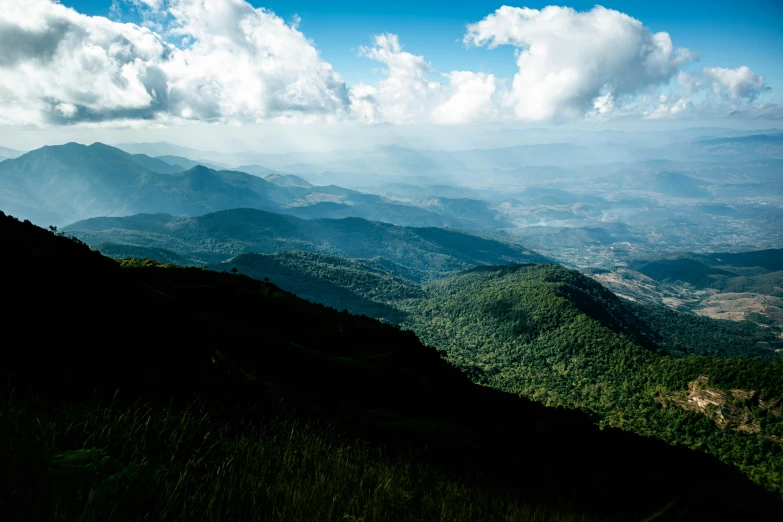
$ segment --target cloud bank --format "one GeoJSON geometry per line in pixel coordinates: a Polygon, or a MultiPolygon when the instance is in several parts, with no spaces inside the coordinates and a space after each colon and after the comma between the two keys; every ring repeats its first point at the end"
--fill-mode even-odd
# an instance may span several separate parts
{"type": "Polygon", "coordinates": [[[254,8],[243,0],[171,0],[164,5],[162,0],[144,0],[145,5],[157,10],[166,9],[168,24],[165,36],[139,25],[118,23],[102,17],[87,17],[50,0],[0,0],[0,89],[0,121],[35,124],[117,120],[145,120],[177,118],[241,123],[304,116],[328,115],[343,118],[350,108],[347,86],[302,33],[268,10],[254,8]]]}
{"type": "Polygon", "coordinates": [[[654,33],[629,15],[598,6],[582,13],[566,7],[549,6],[540,10],[504,6],[465,29],[464,44],[491,49],[504,44],[515,47],[518,71],[510,81],[485,72],[455,71],[438,72],[425,58],[406,51],[396,34],[378,34],[358,53],[381,66],[383,78],[375,84],[360,83],[349,87],[294,22],[288,23],[266,8],[255,8],[244,0],[123,0],[142,14],[144,25],[86,16],[51,0],[0,0],[0,125],[42,126],[68,124],[113,125],[164,125],[191,120],[236,124],[265,122],[352,121],[371,123],[424,123],[451,124],[601,120],[623,117],[661,118],[694,115],[746,114],[752,117],[777,117],[780,108],[756,103],[769,88],[764,79],[743,65],[735,69],[720,67],[685,70],[699,58],[695,52],[675,47],[667,32],[654,33]]]}

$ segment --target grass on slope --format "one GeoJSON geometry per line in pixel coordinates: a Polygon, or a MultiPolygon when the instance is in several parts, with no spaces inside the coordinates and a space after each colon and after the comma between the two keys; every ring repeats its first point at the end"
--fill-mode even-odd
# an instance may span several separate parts
{"type": "Polygon", "coordinates": [[[21,401],[10,396],[0,406],[0,434],[4,443],[0,449],[6,468],[0,477],[0,505],[30,514],[27,520],[76,520],[92,522],[148,520],[165,521],[253,520],[428,521],[508,520],[535,522],[583,522],[602,520],[567,509],[521,501],[518,493],[485,487],[479,475],[447,473],[408,457],[388,456],[358,440],[347,440],[326,426],[303,423],[295,419],[258,421],[244,420],[239,427],[223,421],[197,401],[184,409],[141,403],[130,406],[97,403],[55,408],[41,400],[21,401]]]}
{"type": "MultiPolygon", "coordinates": [[[[243,462],[245,448],[220,458],[223,442],[213,445],[225,422],[232,434],[265,443],[245,426],[267,427],[265,419],[294,417],[302,423],[326,423],[349,441],[360,440],[383,450],[392,464],[409,454],[417,465],[433,466],[444,480],[456,472],[458,483],[472,484],[478,473],[481,488],[467,498],[497,498],[511,492],[529,506],[545,505],[550,513],[597,513],[616,521],[640,520],[666,506],[688,520],[730,520],[742,514],[781,513],[781,504],[732,469],[702,454],[614,429],[599,430],[581,412],[547,408],[515,395],[474,385],[412,334],[368,318],[354,316],[300,300],[272,285],[241,276],[193,268],[135,266],[126,268],[69,239],[0,215],[0,238],[9,253],[0,257],[0,272],[9,275],[3,297],[15,305],[4,312],[11,344],[0,370],[0,417],[5,439],[15,442],[0,449],[20,472],[2,473],[2,511],[12,512],[8,519],[31,520],[30,511],[41,505],[40,518],[81,519],[80,503],[87,499],[76,478],[65,480],[57,497],[48,485],[51,464],[62,469],[69,459],[85,456],[81,449],[107,451],[99,460],[114,478],[105,485],[99,475],[88,478],[101,487],[92,498],[103,506],[95,519],[123,519],[124,490],[130,507],[158,504],[160,490],[181,509],[209,513],[247,505],[244,487],[210,490],[217,483],[212,478],[198,491],[196,471],[217,477],[243,462]],[[196,394],[208,413],[191,416],[213,424],[187,432],[170,430],[172,419],[189,420],[183,410],[196,394]],[[137,459],[143,473],[131,489],[111,489],[125,474],[115,475],[137,459]],[[104,405],[117,402],[117,422],[89,418],[100,411],[92,397],[104,405]],[[136,398],[153,405],[155,413],[135,423],[136,398]],[[178,494],[187,491],[205,504],[186,504],[178,494]],[[177,445],[189,438],[210,446],[177,445]],[[689,476],[695,468],[704,474],[695,484],[689,476]],[[42,493],[41,502],[24,497],[32,491],[42,493]],[[55,420],[54,436],[40,431],[55,420]],[[75,501],[73,512],[57,509],[75,501]]],[[[296,475],[303,484],[321,481],[306,460],[297,459],[306,475],[296,475]]],[[[257,472],[235,475],[237,485],[249,475],[265,477],[262,467],[257,472]]],[[[345,490],[354,492],[356,482],[346,479],[345,490]]],[[[434,513],[424,508],[407,518],[434,513]]],[[[265,489],[267,482],[260,479],[252,484],[265,489]]],[[[324,469],[332,469],[328,450],[324,469]]],[[[241,514],[228,512],[226,518],[243,518],[241,514]]],[[[284,508],[297,515],[295,504],[284,508]]]]}

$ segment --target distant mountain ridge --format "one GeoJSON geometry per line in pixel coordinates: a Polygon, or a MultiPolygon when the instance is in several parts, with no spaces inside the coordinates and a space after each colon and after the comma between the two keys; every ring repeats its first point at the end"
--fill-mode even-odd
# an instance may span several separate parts
{"type": "Polygon", "coordinates": [[[126,217],[107,217],[87,219],[68,226],[63,229],[89,244],[109,243],[133,245],[148,248],[164,248],[182,256],[218,262],[243,253],[270,254],[286,250],[298,250],[373,260],[396,271],[405,266],[402,276],[417,281],[438,277],[479,265],[521,262],[550,262],[547,258],[519,246],[480,238],[466,233],[438,228],[421,228],[403,227],[357,218],[310,220],[252,209],[232,209],[195,217],[179,217],[163,214],[142,214],[126,217]]]}
{"type": "Polygon", "coordinates": [[[458,228],[471,226],[470,220],[429,211],[415,206],[397,203],[383,197],[334,186],[315,187],[300,177],[264,170],[265,175],[272,174],[271,182],[254,175],[234,170],[215,170],[195,162],[176,163],[177,158],[165,157],[166,161],[140,153],[134,155],[98,142],[89,146],[71,143],[62,146],[44,147],[0,164],[0,204],[10,212],[43,225],[62,225],[86,218],[160,212],[181,215],[196,215],[233,208],[254,208],[310,217],[359,217],[390,222],[405,226],[446,226],[458,228]],[[319,207],[322,202],[337,205],[319,207]]]}
{"type": "Polygon", "coordinates": [[[648,259],[638,259],[629,263],[629,267],[653,279],[660,281],[679,281],[688,283],[698,287],[708,287],[717,283],[722,280],[745,276],[760,275],[769,272],[776,272],[783,271],[783,249],[768,249],[764,250],[736,253],[721,253],[699,254],[692,253],[674,254],[648,259]]]}
{"type": "Polygon", "coordinates": [[[155,159],[162,161],[171,165],[180,167],[185,170],[201,165],[214,170],[222,170],[226,168],[226,165],[219,164],[207,161],[192,160],[186,157],[170,155],[163,155],[161,156],[156,156],[155,159]]]}
{"type": "Polygon", "coordinates": [[[0,146],[0,157],[8,159],[12,159],[22,155],[25,152],[0,146]]]}
{"type": "Polygon", "coordinates": [[[257,177],[241,173],[215,171],[199,165],[186,171],[145,155],[131,155],[118,149],[99,143],[88,146],[71,143],[62,146],[41,148],[0,164],[0,201],[7,209],[39,221],[51,220],[53,224],[63,224],[85,217],[165,211],[178,214],[197,214],[239,205],[270,209],[279,208],[274,194],[281,192],[280,188],[257,177]]]}

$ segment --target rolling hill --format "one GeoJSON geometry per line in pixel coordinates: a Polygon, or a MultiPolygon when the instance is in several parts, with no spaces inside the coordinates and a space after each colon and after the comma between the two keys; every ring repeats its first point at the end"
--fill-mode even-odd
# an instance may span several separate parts
{"type": "MultiPolygon", "coordinates": [[[[273,174],[268,174],[263,178],[266,180],[277,185],[287,187],[293,187],[310,188],[314,186],[306,180],[298,176],[283,174],[271,173],[273,174]]],[[[237,170],[243,171],[241,168],[237,170]]]]}
{"type": "Polygon", "coordinates": [[[698,153],[718,158],[737,159],[735,158],[748,159],[760,157],[775,159],[783,159],[783,134],[759,134],[746,136],[718,138],[694,141],[690,144],[698,153]]]}
{"type": "Polygon", "coordinates": [[[547,404],[582,408],[600,422],[701,449],[738,466],[756,480],[773,489],[783,472],[783,452],[777,444],[782,425],[777,407],[783,396],[783,362],[776,330],[747,322],[724,321],[620,300],[596,282],[572,271],[549,265],[511,265],[504,267],[480,267],[417,287],[411,282],[392,282],[376,267],[363,275],[364,265],[353,260],[338,260],[327,256],[284,253],[279,261],[263,255],[262,270],[254,269],[252,263],[227,261],[216,268],[265,277],[309,300],[400,323],[416,332],[426,343],[437,347],[476,382],[525,395],[547,404]],[[702,393],[705,397],[744,394],[745,399],[713,408],[710,402],[684,402],[679,397],[703,376],[709,384],[702,393]],[[295,265],[298,277],[285,270],[295,265]],[[689,410],[691,403],[704,405],[689,410]]]}
{"type": "Polygon", "coordinates": [[[448,358],[477,382],[525,396],[551,406],[578,407],[591,414],[601,425],[613,426],[703,450],[739,467],[773,491],[783,479],[783,418],[777,408],[783,398],[783,358],[769,344],[777,334],[753,324],[713,320],[658,308],[631,308],[598,283],[572,270],[544,265],[502,267],[480,267],[424,285],[425,298],[402,301],[399,307],[408,314],[404,326],[415,332],[424,343],[448,352],[448,358]],[[711,392],[699,392],[705,397],[733,394],[746,399],[711,403],[679,399],[703,375],[711,392]]]}
{"type": "Polygon", "coordinates": [[[89,244],[110,243],[171,250],[178,255],[217,262],[245,253],[270,254],[287,250],[297,250],[373,260],[407,278],[416,281],[435,278],[479,265],[526,262],[547,262],[546,258],[519,246],[480,238],[466,233],[438,228],[407,228],[357,218],[308,220],[251,209],[235,209],[193,217],[178,217],[162,214],[143,214],[126,217],[93,218],[69,225],[64,230],[89,244]]]}
{"type": "MultiPolygon", "coordinates": [[[[222,263],[209,265],[210,269],[221,271],[237,271],[258,280],[272,280],[278,286],[302,298],[340,310],[347,309],[351,314],[365,315],[395,324],[403,322],[405,315],[394,305],[398,300],[421,297],[423,293],[421,287],[413,282],[398,275],[393,271],[377,262],[358,259],[348,259],[335,256],[305,252],[287,251],[270,255],[258,254],[243,254],[222,263]]],[[[163,256],[154,256],[157,260],[163,256]]]]}
{"type": "Polygon", "coordinates": [[[720,266],[737,267],[760,267],[766,270],[773,271],[783,271],[783,249],[768,249],[749,252],[731,253],[716,253],[703,256],[716,265],[720,266]]]}
{"type": "Polygon", "coordinates": [[[649,305],[625,303],[596,282],[575,272],[550,265],[483,266],[418,286],[371,262],[289,251],[273,256],[244,255],[211,267],[225,271],[232,270],[261,279],[266,278],[308,300],[403,325],[440,350],[476,382],[524,395],[546,404],[581,408],[601,423],[701,449],[743,469],[749,476],[771,488],[783,477],[783,450],[777,441],[783,427],[777,407],[783,396],[783,363],[776,330],[745,322],[717,320],[649,305]],[[745,399],[720,405],[695,408],[679,397],[703,376],[709,384],[704,395],[744,394],[745,399]]]}
{"type": "MultiPolygon", "coordinates": [[[[302,301],[270,284],[228,273],[136,263],[124,267],[79,243],[0,214],[0,236],[6,249],[0,267],[10,277],[3,297],[16,305],[5,312],[10,335],[33,336],[39,345],[60,347],[44,356],[32,349],[8,351],[1,375],[0,432],[9,443],[0,448],[4,463],[0,507],[14,518],[43,519],[67,509],[68,516],[107,520],[120,511],[124,518],[161,518],[188,511],[194,517],[308,518],[337,519],[364,513],[366,494],[350,495],[363,500],[347,505],[336,494],[328,500],[296,493],[335,486],[347,491],[352,475],[378,493],[374,471],[390,462],[329,443],[306,450],[323,437],[322,422],[358,441],[358,447],[385,447],[384,454],[407,459],[419,475],[413,490],[391,474],[386,481],[404,490],[376,498],[375,516],[387,520],[449,520],[492,519],[513,515],[519,504],[529,502],[543,520],[639,520],[658,514],[691,520],[775,519],[781,516],[781,503],[730,468],[702,454],[611,428],[600,430],[581,412],[546,408],[522,397],[474,385],[408,331],[302,301]],[[477,506],[447,513],[446,476],[477,506]],[[287,423],[276,437],[269,420],[282,417],[287,423]],[[278,461],[282,467],[264,474],[258,464],[278,461]],[[252,420],[262,421],[269,431],[253,432],[252,420]],[[334,473],[348,465],[351,474],[334,473]]],[[[521,269],[476,270],[436,286],[444,293],[462,278],[514,275],[521,269]]],[[[517,512],[517,518],[531,518],[532,510],[517,512]]],[[[486,292],[478,291],[470,302],[482,301],[486,292]]]]}
{"type": "Polygon", "coordinates": [[[681,281],[699,287],[708,286],[716,280],[718,276],[735,276],[731,272],[710,266],[690,257],[678,257],[672,259],[644,260],[636,261],[629,264],[632,269],[658,281],[681,281]]]}
{"type": "Polygon", "coordinates": [[[634,190],[649,191],[675,197],[688,198],[704,198],[711,195],[704,187],[710,184],[680,172],[662,171],[653,173],[643,172],[622,173],[609,178],[616,180],[621,187],[634,190]]]}

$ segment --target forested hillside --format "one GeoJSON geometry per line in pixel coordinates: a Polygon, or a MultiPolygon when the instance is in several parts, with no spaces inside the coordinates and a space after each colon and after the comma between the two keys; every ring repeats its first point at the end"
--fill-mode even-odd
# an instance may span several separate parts
{"type": "Polygon", "coordinates": [[[462,232],[438,228],[409,228],[355,218],[307,220],[253,209],[235,209],[193,217],[178,217],[162,214],[143,214],[126,217],[95,218],[75,223],[63,229],[89,244],[110,243],[169,250],[179,255],[208,262],[220,262],[243,253],[270,254],[287,250],[297,250],[373,260],[410,280],[419,281],[440,277],[479,265],[527,262],[547,262],[546,258],[521,246],[482,238],[462,232]]]}
{"type": "Polygon", "coordinates": [[[32,338],[38,346],[59,347],[43,357],[37,350],[13,345],[2,371],[0,433],[7,442],[0,451],[7,465],[0,476],[0,508],[14,519],[44,520],[56,513],[63,518],[88,520],[131,519],[205,519],[232,517],[345,519],[367,517],[389,520],[463,520],[536,517],[542,520],[637,520],[658,512],[690,520],[730,520],[781,516],[781,503],[711,457],[613,429],[599,430],[580,412],[546,408],[521,397],[476,386],[407,331],[303,301],[270,284],[229,273],[135,262],[126,268],[79,243],[0,214],[0,237],[7,249],[0,266],[9,275],[3,296],[15,304],[4,316],[13,339],[32,338]],[[328,478],[325,484],[309,491],[336,492],[329,499],[304,491],[328,478]],[[354,434],[337,443],[328,431],[354,434]],[[366,450],[385,447],[379,457],[366,450]],[[351,475],[336,471],[352,467],[351,475]]]}
{"type": "Polygon", "coordinates": [[[365,315],[398,324],[404,320],[404,314],[393,305],[400,299],[420,297],[424,294],[419,285],[401,277],[377,262],[355,259],[347,259],[329,255],[289,251],[271,255],[253,254],[244,254],[222,263],[210,265],[211,269],[225,271],[237,271],[259,280],[269,280],[300,297],[340,310],[346,309],[353,314],[365,315]]]}
{"type": "Polygon", "coordinates": [[[408,313],[408,326],[426,343],[441,349],[476,382],[514,392],[552,406],[576,407],[592,414],[603,426],[613,426],[700,449],[739,467],[757,481],[776,491],[783,480],[783,421],[779,407],[783,394],[783,359],[764,342],[775,336],[756,325],[741,325],[691,316],[660,317],[646,308],[629,308],[602,286],[576,272],[554,266],[482,267],[425,285],[426,298],[406,300],[401,307],[408,313]],[[699,408],[681,397],[702,374],[716,393],[728,393],[728,400],[699,408]],[[715,357],[681,357],[692,354],[709,354],[715,357]],[[742,390],[733,400],[728,390],[742,390]]]}
{"type": "Polygon", "coordinates": [[[254,271],[251,263],[221,264],[223,270],[235,268],[244,273],[277,281],[283,287],[313,301],[403,324],[441,351],[476,382],[519,393],[549,405],[564,405],[583,409],[604,425],[611,425],[702,449],[738,466],[755,479],[773,490],[780,479],[783,466],[780,437],[783,432],[779,407],[783,393],[783,357],[777,348],[779,331],[750,323],[718,320],[620,300],[599,284],[573,271],[553,266],[534,265],[478,268],[424,285],[417,293],[414,283],[390,280],[375,267],[356,277],[366,266],[363,262],[286,252],[277,256],[241,256],[262,261],[263,269],[254,271]],[[692,408],[686,399],[697,405],[699,395],[724,394],[714,406],[692,408]],[[708,377],[704,391],[684,397],[702,374],[708,377]],[[281,265],[297,268],[298,277],[281,269],[281,265]],[[741,390],[736,401],[729,390],[741,390]]]}

